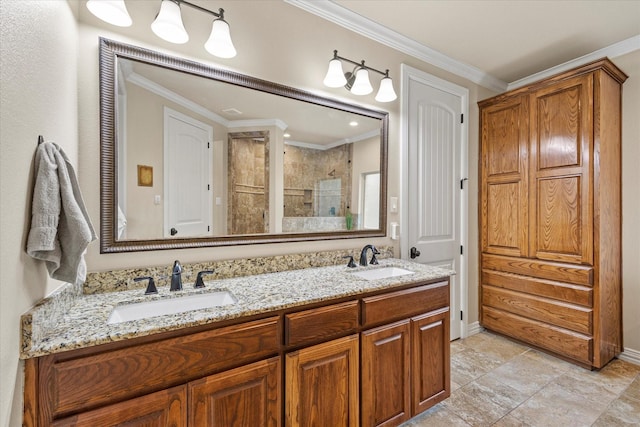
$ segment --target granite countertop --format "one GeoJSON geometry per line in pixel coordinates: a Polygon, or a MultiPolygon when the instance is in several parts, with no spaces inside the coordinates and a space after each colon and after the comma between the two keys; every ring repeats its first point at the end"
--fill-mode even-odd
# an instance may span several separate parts
{"type": "Polygon", "coordinates": [[[391,288],[416,282],[448,277],[456,272],[398,259],[381,259],[378,266],[350,268],[343,265],[311,268],[217,280],[206,280],[214,278],[216,274],[205,276],[205,289],[194,289],[191,283],[185,283],[182,291],[170,292],[168,287],[158,287],[158,295],[145,295],[141,289],[87,295],[64,289],[50,297],[45,304],[39,304],[22,317],[23,330],[21,358],[25,359],[173,330],[269,312],[363,293],[376,290],[391,288]],[[235,304],[112,324],[106,323],[112,311],[118,305],[172,298],[227,289],[238,299],[235,304]],[[375,280],[366,280],[353,275],[354,272],[392,266],[399,267],[415,272],[407,275],[375,280]],[[65,309],[56,311],[53,307],[57,300],[65,300],[65,309]]]}

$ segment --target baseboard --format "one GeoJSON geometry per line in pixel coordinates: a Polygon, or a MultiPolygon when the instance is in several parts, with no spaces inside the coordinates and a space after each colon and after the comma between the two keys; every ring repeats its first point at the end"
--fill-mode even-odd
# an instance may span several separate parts
{"type": "Polygon", "coordinates": [[[640,365],[640,351],[628,348],[625,348],[623,352],[616,357],[619,359],[633,364],[640,365]]]}
{"type": "Polygon", "coordinates": [[[467,337],[474,335],[483,331],[484,329],[479,323],[478,321],[472,323],[467,325],[467,337]]]}

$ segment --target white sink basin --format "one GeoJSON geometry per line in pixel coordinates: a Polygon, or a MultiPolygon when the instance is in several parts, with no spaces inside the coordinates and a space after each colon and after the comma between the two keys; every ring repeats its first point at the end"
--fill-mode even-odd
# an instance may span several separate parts
{"type": "Polygon", "coordinates": [[[355,276],[368,280],[376,280],[389,278],[412,274],[415,272],[401,268],[397,267],[384,267],[375,269],[361,271],[352,273],[355,276]]]}
{"type": "Polygon", "coordinates": [[[236,303],[237,299],[229,291],[218,291],[181,297],[163,299],[138,303],[119,305],[115,307],[110,316],[107,323],[112,324],[158,316],[181,313],[196,310],[220,306],[230,305],[236,303]]]}

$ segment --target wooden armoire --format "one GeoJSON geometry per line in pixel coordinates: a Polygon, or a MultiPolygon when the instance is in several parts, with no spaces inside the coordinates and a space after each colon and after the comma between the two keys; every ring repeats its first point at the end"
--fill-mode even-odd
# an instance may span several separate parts
{"type": "Polygon", "coordinates": [[[479,224],[480,228],[480,322],[485,328],[527,343],[589,368],[601,368],[622,350],[621,221],[621,87],[627,76],[606,58],[480,102],[479,224]]]}

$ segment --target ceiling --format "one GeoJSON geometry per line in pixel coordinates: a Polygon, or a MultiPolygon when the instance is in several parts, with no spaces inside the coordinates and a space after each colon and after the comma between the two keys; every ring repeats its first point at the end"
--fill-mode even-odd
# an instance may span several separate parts
{"type": "Polygon", "coordinates": [[[347,27],[354,25],[362,34],[362,27],[368,27],[371,38],[390,39],[396,43],[405,37],[438,54],[505,83],[511,83],[561,64],[626,41],[626,46],[613,52],[640,50],[640,0],[385,0],[366,1],[354,0],[315,1],[310,0],[284,0],[347,27]]]}

